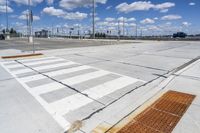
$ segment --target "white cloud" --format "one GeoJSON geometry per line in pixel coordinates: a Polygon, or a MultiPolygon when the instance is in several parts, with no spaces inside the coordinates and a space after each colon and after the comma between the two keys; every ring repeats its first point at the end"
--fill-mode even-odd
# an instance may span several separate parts
{"type": "Polygon", "coordinates": [[[118,21],[122,21],[129,22],[137,20],[136,19],[132,17],[132,18],[119,17],[118,20],[118,21]]]}
{"type": "MultiPolygon", "coordinates": [[[[6,11],[6,6],[2,5],[0,5],[0,12],[1,12],[5,13],[6,11]]],[[[13,12],[13,9],[11,7],[7,6],[7,9],[9,13],[13,12]]]]}
{"type": "MultiPolygon", "coordinates": [[[[25,12],[24,10],[18,18],[19,19],[23,20],[27,20],[27,18],[28,10],[25,10],[25,12]]],[[[33,21],[37,21],[40,20],[40,17],[35,15],[33,15],[33,21]]]]}
{"type": "MultiPolygon", "coordinates": [[[[20,15],[18,18],[22,20],[27,20],[27,16],[25,15],[20,15]]],[[[35,16],[34,14],[33,19],[35,21],[40,20],[40,17],[39,16],[35,16]]]]}
{"type": "Polygon", "coordinates": [[[192,2],[190,2],[189,5],[192,6],[196,5],[196,3],[192,2]]]}
{"type": "Polygon", "coordinates": [[[154,9],[162,10],[167,9],[168,9],[175,6],[175,3],[167,2],[164,3],[155,5],[154,4],[154,9]]]}
{"type": "MultiPolygon", "coordinates": [[[[15,3],[24,5],[28,5],[28,0],[11,0],[9,1],[14,1],[15,3]]],[[[31,5],[36,5],[44,1],[42,0],[31,0],[31,5]]]]}
{"type": "Polygon", "coordinates": [[[184,22],[182,23],[184,27],[185,25],[187,27],[191,25],[192,24],[188,22],[184,22]]]}
{"type": "Polygon", "coordinates": [[[95,21],[99,21],[101,19],[99,17],[95,17],[95,21]]]}
{"type": "Polygon", "coordinates": [[[129,26],[134,27],[137,25],[134,23],[130,23],[129,26]]]}
{"type": "Polygon", "coordinates": [[[142,24],[152,24],[156,22],[152,19],[148,18],[145,19],[139,22],[142,24]]]}
{"type": "Polygon", "coordinates": [[[43,13],[45,13],[52,16],[61,16],[65,14],[65,12],[61,9],[56,9],[53,7],[47,7],[43,9],[43,13]]]}
{"type": "MultiPolygon", "coordinates": [[[[36,5],[42,3],[44,1],[45,1],[49,4],[53,4],[54,0],[31,0],[31,5],[36,5]]],[[[28,0],[8,0],[9,4],[10,2],[14,2],[20,5],[28,5],[28,0]]],[[[5,3],[6,0],[0,0],[0,5],[5,5],[6,1],[5,3]]]]}
{"type": "Polygon", "coordinates": [[[134,2],[130,4],[129,4],[125,2],[120,4],[117,7],[116,5],[116,9],[120,12],[128,13],[134,11],[147,11],[151,9],[159,10],[163,11],[161,10],[165,10],[175,6],[175,3],[167,2],[160,4],[153,4],[149,1],[139,1],[135,2],[134,2]]]}
{"type": "Polygon", "coordinates": [[[4,0],[0,0],[0,5],[5,5],[6,1],[4,0]]]}
{"type": "Polygon", "coordinates": [[[112,6],[108,6],[107,8],[106,6],[106,10],[108,10],[112,8],[112,6]]]}
{"type": "Polygon", "coordinates": [[[54,0],[47,0],[47,4],[51,5],[52,4],[54,3],[54,0]]]}
{"type": "Polygon", "coordinates": [[[137,1],[139,2],[134,2],[130,4],[127,4],[126,2],[119,4],[116,8],[118,11],[128,13],[129,12],[143,10],[148,10],[154,7],[153,3],[152,5],[150,1],[147,2],[143,1],[137,1]]]}
{"type": "Polygon", "coordinates": [[[164,9],[159,11],[162,13],[165,13],[169,11],[169,9],[164,9]]]}
{"type": "Polygon", "coordinates": [[[174,20],[181,19],[183,17],[179,15],[167,15],[165,16],[164,16],[160,19],[163,20],[174,20]]]}
{"type": "MultiPolygon", "coordinates": [[[[61,0],[59,3],[60,7],[62,7],[68,10],[70,10],[81,7],[87,7],[92,5],[92,1],[90,0],[61,0]]],[[[96,0],[96,3],[105,4],[107,1],[108,0],[96,0]]]]}
{"type": "Polygon", "coordinates": [[[172,25],[172,23],[170,22],[166,22],[166,25],[172,25]]]}
{"type": "Polygon", "coordinates": [[[115,18],[107,17],[109,18],[105,18],[105,21],[110,22],[115,21],[115,18]]]}
{"type": "Polygon", "coordinates": [[[43,9],[43,13],[53,16],[56,16],[60,18],[71,20],[81,20],[87,18],[87,14],[86,13],[74,12],[67,12],[61,9],[56,9],[53,7],[47,7],[43,9]]]}

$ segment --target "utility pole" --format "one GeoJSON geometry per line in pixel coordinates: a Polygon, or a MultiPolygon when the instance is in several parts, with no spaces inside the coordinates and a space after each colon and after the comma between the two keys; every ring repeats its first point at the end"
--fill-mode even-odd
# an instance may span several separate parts
{"type": "Polygon", "coordinates": [[[123,16],[123,36],[125,36],[125,18],[123,16]]]}
{"type": "Polygon", "coordinates": [[[31,4],[31,0],[28,0],[28,14],[29,18],[28,16],[28,22],[29,30],[28,39],[29,43],[32,43],[33,42],[32,35],[32,17],[31,4]]]}
{"type": "Polygon", "coordinates": [[[8,0],[6,0],[6,39],[8,39],[9,41],[10,37],[9,31],[8,20],[8,0]]]}
{"type": "Polygon", "coordinates": [[[120,40],[120,20],[118,20],[118,40],[120,40]]]}
{"type": "Polygon", "coordinates": [[[27,21],[27,31],[26,36],[29,37],[28,34],[29,36],[29,16],[28,11],[26,15],[27,21]]]}
{"type": "Polygon", "coordinates": [[[95,39],[95,0],[93,0],[93,39],[95,39]]]}
{"type": "Polygon", "coordinates": [[[35,52],[35,46],[33,41],[33,37],[32,33],[33,31],[32,26],[33,18],[33,14],[31,8],[31,0],[28,0],[28,10],[29,18],[28,16],[29,20],[28,18],[29,30],[29,35],[28,39],[29,43],[32,43],[33,44],[32,47],[33,55],[35,52]]]}
{"type": "Polygon", "coordinates": [[[136,28],[135,26],[136,30],[136,40],[137,38],[138,26],[136,22],[136,28]]]}
{"type": "Polygon", "coordinates": [[[141,27],[140,31],[141,29],[140,33],[141,31],[140,35],[142,38],[143,34],[143,31],[141,27]]]}

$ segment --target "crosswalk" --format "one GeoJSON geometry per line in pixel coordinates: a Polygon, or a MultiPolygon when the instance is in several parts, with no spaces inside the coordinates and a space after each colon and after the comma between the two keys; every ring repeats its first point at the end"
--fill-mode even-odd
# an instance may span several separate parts
{"type": "MultiPolygon", "coordinates": [[[[61,58],[55,57],[42,57],[44,58],[26,59],[14,61],[7,61],[1,62],[1,66],[2,66],[21,84],[52,116],[60,125],[62,127],[66,130],[70,127],[71,120],[69,120],[66,116],[72,112],[78,110],[87,106],[91,106],[97,104],[101,104],[101,106],[105,106],[105,103],[101,103],[101,98],[111,97],[125,88],[132,87],[139,82],[143,83],[144,81],[134,78],[122,75],[108,71],[99,69],[91,66],[84,65],[61,58]],[[57,100],[46,100],[53,98],[57,100]],[[18,76],[20,75],[26,75],[24,76],[18,76]],[[43,82],[44,80],[49,82],[43,82]],[[65,92],[64,94],[59,92],[65,92]],[[102,80],[103,76],[105,78],[102,80]]],[[[83,112],[88,112],[88,116],[94,109],[88,111],[87,109],[83,112]]],[[[123,92],[121,95],[123,95],[124,91],[123,92]]]]}

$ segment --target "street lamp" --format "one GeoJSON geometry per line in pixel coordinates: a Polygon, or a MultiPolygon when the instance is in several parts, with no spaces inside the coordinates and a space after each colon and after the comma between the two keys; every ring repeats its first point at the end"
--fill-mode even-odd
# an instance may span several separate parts
{"type": "Polygon", "coordinates": [[[95,39],[95,0],[93,0],[93,39],[95,39]]]}
{"type": "Polygon", "coordinates": [[[9,41],[10,37],[9,31],[8,20],[8,0],[6,0],[6,32],[5,30],[6,34],[6,39],[8,39],[9,41]]]}
{"type": "Polygon", "coordinates": [[[33,43],[32,31],[32,27],[33,17],[31,9],[31,0],[28,0],[28,22],[29,32],[28,39],[29,43],[33,43]]]}

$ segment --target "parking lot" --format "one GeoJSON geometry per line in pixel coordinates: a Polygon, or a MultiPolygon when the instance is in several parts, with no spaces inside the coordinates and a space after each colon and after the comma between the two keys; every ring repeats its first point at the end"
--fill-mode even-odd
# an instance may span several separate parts
{"type": "MultiPolygon", "coordinates": [[[[63,132],[69,129],[75,123],[81,121],[80,128],[77,132],[90,132],[100,126],[104,125],[111,127],[120,121],[131,112],[136,109],[149,99],[158,94],[164,88],[156,88],[175,72],[179,71],[194,62],[189,63],[200,55],[200,42],[162,41],[109,41],[67,40],[61,39],[57,40],[37,39],[35,42],[37,52],[45,54],[44,56],[22,59],[1,60],[0,72],[2,76],[0,78],[0,85],[2,89],[0,91],[0,105],[2,108],[0,111],[1,117],[0,128],[4,132],[9,132],[16,131],[22,133],[32,133],[37,132],[48,133],[63,132]],[[27,130],[23,130],[25,124],[27,130]]],[[[32,47],[23,39],[16,39],[18,40],[0,41],[0,56],[29,53],[32,47]]]]}

